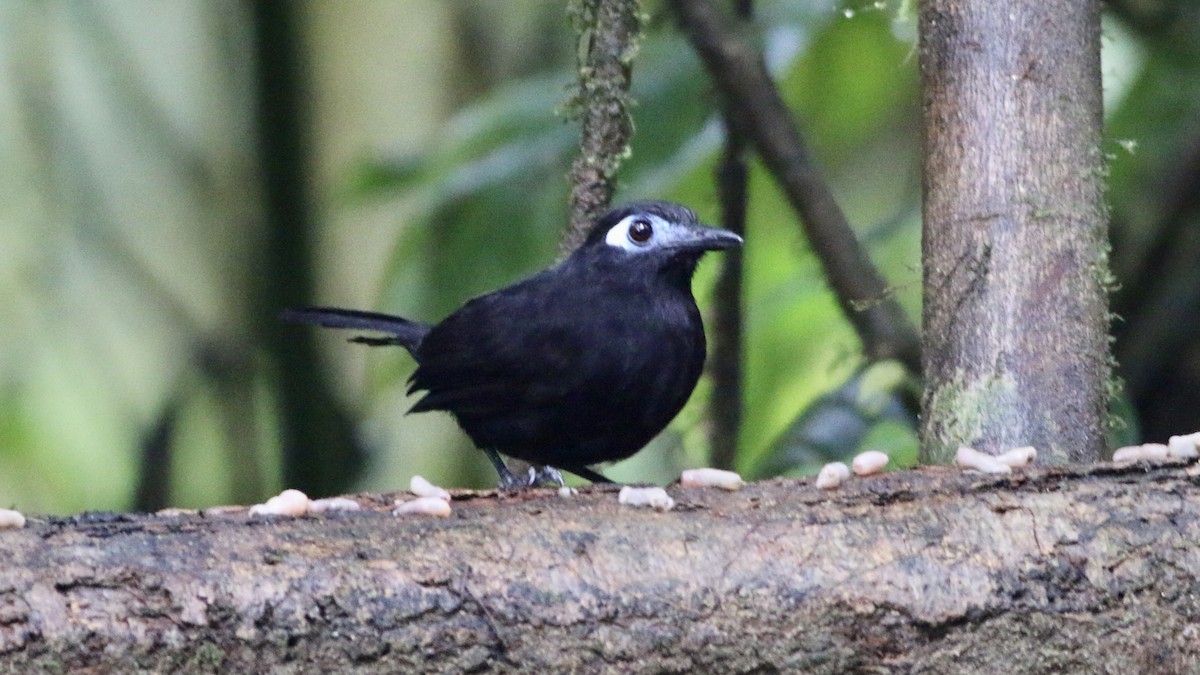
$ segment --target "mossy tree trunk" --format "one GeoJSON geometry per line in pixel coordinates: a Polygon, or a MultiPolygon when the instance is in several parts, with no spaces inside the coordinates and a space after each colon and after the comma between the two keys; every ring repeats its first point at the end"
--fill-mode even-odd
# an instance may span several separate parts
{"type": "Polygon", "coordinates": [[[1104,447],[1110,367],[1108,344],[1106,211],[1103,202],[1104,159],[1101,151],[1102,89],[1100,62],[1100,4],[1098,0],[923,0],[919,5],[920,55],[924,119],[923,368],[926,384],[921,431],[924,462],[947,462],[961,443],[992,453],[1027,444],[1039,448],[1039,460],[1059,464],[1098,459],[1104,447]]]}

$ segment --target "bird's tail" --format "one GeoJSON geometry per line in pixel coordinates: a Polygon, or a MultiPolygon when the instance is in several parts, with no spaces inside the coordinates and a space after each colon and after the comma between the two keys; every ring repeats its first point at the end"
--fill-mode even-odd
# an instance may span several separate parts
{"type": "Polygon", "coordinates": [[[374,346],[389,345],[400,345],[411,353],[415,351],[432,326],[396,316],[373,312],[328,307],[289,308],[280,314],[280,318],[285,321],[318,325],[329,328],[366,330],[386,333],[387,337],[354,336],[350,341],[374,346]]]}

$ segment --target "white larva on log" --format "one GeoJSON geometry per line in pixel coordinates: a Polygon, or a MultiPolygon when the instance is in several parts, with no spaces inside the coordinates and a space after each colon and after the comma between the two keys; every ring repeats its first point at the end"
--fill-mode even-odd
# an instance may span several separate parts
{"type": "Polygon", "coordinates": [[[699,468],[682,471],[680,482],[682,487],[714,487],[730,491],[740,490],[745,484],[741,476],[735,472],[712,468],[699,468]]]}
{"type": "Polygon", "coordinates": [[[10,529],[23,528],[26,523],[25,517],[18,511],[7,509],[0,509],[0,529],[10,529]]]}
{"type": "Polygon", "coordinates": [[[1026,446],[1011,449],[999,455],[995,456],[996,461],[1014,468],[1024,466],[1036,460],[1037,452],[1033,446],[1026,446]]]}
{"type": "Polygon", "coordinates": [[[392,512],[393,516],[412,515],[424,515],[438,517],[448,517],[451,513],[451,507],[449,502],[439,497],[419,497],[408,501],[396,500],[396,507],[392,512]]]}
{"type": "Polygon", "coordinates": [[[578,494],[578,490],[572,487],[564,485],[558,488],[558,495],[565,498],[574,496],[578,494]]]}
{"type": "Polygon", "coordinates": [[[851,466],[853,471],[856,475],[863,476],[870,475],[879,472],[883,467],[887,465],[889,458],[885,453],[878,451],[866,451],[856,456],[852,461],[851,466]]]}
{"type": "Polygon", "coordinates": [[[635,507],[649,507],[661,511],[671,510],[675,503],[662,487],[642,487],[624,486],[620,491],[618,498],[619,504],[635,507]]]}
{"type": "Polygon", "coordinates": [[[1168,459],[1168,446],[1163,444],[1148,443],[1140,445],[1122,447],[1115,451],[1112,458],[1113,463],[1126,464],[1143,460],[1150,461],[1162,461],[1168,459]]]}
{"type": "Polygon", "coordinates": [[[336,511],[361,511],[361,505],[356,501],[352,499],[344,497],[333,497],[314,500],[310,503],[309,511],[313,513],[320,513],[336,511]]]}
{"type": "Polygon", "coordinates": [[[432,484],[426,479],[418,475],[414,475],[410,480],[410,492],[419,497],[432,497],[441,499],[448,502],[452,500],[449,492],[443,488],[432,484]]]}
{"type": "Polygon", "coordinates": [[[994,456],[976,450],[966,446],[960,446],[956,452],[956,463],[963,468],[971,469],[990,474],[1002,474],[1011,473],[1011,466],[1000,461],[994,456]]]}
{"type": "Polygon", "coordinates": [[[252,506],[249,511],[250,516],[269,515],[301,516],[307,513],[311,502],[307,495],[297,489],[288,489],[269,499],[265,503],[252,506]]]}
{"type": "Polygon", "coordinates": [[[834,489],[850,477],[850,469],[844,462],[832,462],[823,466],[818,475],[815,482],[816,487],[823,489],[834,489]]]}
{"type": "Polygon", "coordinates": [[[1169,458],[1190,459],[1196,459],[1200,454],[1197,447],[1200,442],[1200,433],[1193,433],[1193,434],[1174,436],[1170,437],[1167,446],[1167,454],[1169,458]]]}
{"type": "Polygon", "coordinates": [[[200,514],[204,517],[220,517],[239,516],[246,511],[245,505],[219,505],[201,509],[200,514]]]}

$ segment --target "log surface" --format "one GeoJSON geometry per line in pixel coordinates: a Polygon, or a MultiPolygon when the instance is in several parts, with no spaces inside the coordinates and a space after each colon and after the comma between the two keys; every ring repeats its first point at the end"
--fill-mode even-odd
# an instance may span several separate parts
{"type": "Polygon", "coordinates": [[[391,495],[357,495],[367,511],[295,518],[249,518],[244,511],[169,516],[105,514],[33,519],[27,528],[0,533],[0,672],[687,672],[1190,672],[1200,663],[1200,511],[1197,481],[1179,465],[1117,468],[1107,464],[1074,471],[1034,469],[999,478],[940,468],[853,479],[836,491],[819,491],[808,481],[780,479],[750,485],[738,492],[670,487],[678,506],[665,513],[619,506],[614,490],[594,486],[571,498],[544,489],[516,495],[458,492],[449,519],[391,516],[391,495]]]}

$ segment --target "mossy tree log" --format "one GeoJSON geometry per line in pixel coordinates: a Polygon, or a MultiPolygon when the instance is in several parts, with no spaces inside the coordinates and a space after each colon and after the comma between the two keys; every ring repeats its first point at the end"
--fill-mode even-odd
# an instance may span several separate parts
{"type": "Polygon", "coordinates": [[[961,443],[994,453],[1029,444],[1038,447],[1040,460],[1056,464],[1098,460],[1104,448],[1110,381],[1106,287],[1109,282],[1106,210],[1103,201],[1104,160],[1101,151],[1100,0],[1049,0],[1011,3],[988,0],[922,0],[919,4],[920,57],[924,124],[923,343],[922,460],[926,463],[948,463],[961,443]]]}
{"type": "Polygon", "coordinates": [[[1040,469],[991,478],[936,467],[853,480],[835,491],[821,492],[806,482],[780,479],[748,486],[739,492],[672,488],[678,506],[667,514],[621,507],[612,489],[592,488],[567,499],[548,489],[514,495],[459,493],[448,519],[391,516],[384,496],[360,496],[366,511],[297,518],[248,518],[245,511],[167,516],[86,514],[72,518],[35,519],[26,529],[0,532],[0,671],[5,672],[864,672],[1181,672],[1200,661],[1200,484],[1179,465],[1120,468],[1101,465],[1087,469],[1040,469]]]}

